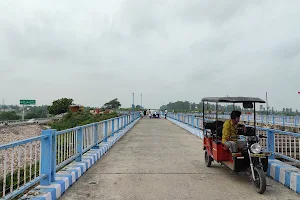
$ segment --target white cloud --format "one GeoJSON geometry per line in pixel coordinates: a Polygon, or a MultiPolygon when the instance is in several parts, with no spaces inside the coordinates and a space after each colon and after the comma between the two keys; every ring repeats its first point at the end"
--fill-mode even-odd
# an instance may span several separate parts
{"type": "Polygon", "coordinates": [[[268,91],[270,105],[280,109],[284,107],[299,108],[299,73],[300,30],[298,24],[300,17],[299,11],[300,5],[298,1],[235,1],[180,0],[176,1],[168,0],[141,0],[81,1],[57,1],[53,2],[29,1],[13,1],[3,0],[0,4],[0,72],[2,76],[0,82],[1,94],[7,102],[15,103],[24,98],[35,98],[39,104],[47,104],[60,97],[71,97],[78,103],[94,106],[100,106],[110,99],[118,97],[124,106],[131,106],[132,92],[136,93],[136,102],[140,103],[140,93],[143,93],[144,105],[150,107],[158,107],[164,102],[180,100],[199,101],[205,96],[240,95],[264,97],[268,91]]]}

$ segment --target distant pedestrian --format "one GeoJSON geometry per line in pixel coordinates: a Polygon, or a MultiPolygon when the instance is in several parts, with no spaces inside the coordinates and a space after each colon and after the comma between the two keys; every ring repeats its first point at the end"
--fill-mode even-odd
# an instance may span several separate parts
{"type": "Polygon", "coordinates": [[[165,111],[165,120],[167,116],[167,109],[165,109],[164,113],[165,111]]]}

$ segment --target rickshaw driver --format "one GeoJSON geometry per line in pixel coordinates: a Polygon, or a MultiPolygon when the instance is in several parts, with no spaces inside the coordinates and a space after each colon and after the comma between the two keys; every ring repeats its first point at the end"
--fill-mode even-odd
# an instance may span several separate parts
{"type": "MultiPolygon", "coordinates": [[[[246,141],[238,141],[238,138],[230,138],[230,136],[237,136],[238,131],[237,129],[238,127],[241,114],[241,112],[239,111],[232,111],[231,115],[231,119],[227,120],[223,125],[222,134],[222,142],[231,152],[232,153],[237,153],[237,147],[240,147],[238,148],[243,149],[246,145],[247,144],[246,141]]],[[[245,131],[245,127],[243,124],[244,128],[244,132],[245,131]]]]}

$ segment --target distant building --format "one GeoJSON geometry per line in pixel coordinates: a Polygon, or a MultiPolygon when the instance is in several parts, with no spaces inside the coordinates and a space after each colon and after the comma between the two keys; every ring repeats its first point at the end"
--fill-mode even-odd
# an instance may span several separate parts
{"type": "Polygon", "coordinates": [[[83,111],[84,109],[84,107],[80,105],[70,105],[69,107],[70,111],[74,113],[74,112],[83,111]]]}

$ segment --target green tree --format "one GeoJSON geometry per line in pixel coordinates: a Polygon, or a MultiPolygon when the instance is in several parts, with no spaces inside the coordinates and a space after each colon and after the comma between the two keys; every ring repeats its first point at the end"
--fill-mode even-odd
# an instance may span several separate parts
{"type": "Polygon", "coordinates": [[[16,114],[16,112],[14,111],[10,111],[12,112],[4,112],[0,113],[0,119],[1,121],[8,120],[17,120],[21,119],[21,116],[16,114]]]}
{"type": "Polygon", "coordinates": [[[196,108],[196,104],[195,103],[191,103],[191,109],[193,112],[196,108]]]}
{"type": "Polygon", "coordinates": [[[56,115],[60,114],[65,113],[69,110],[69,106],[73,104],[73,99],[63,98],[56,100],[52,102],[52,105],[48,107],[48,110],[50,114],[56,115]]]}
{"type": "Polygon", "coordinates": [[[37,107],[33,109],[28,113],[26,114],[24,118],[26,119],[39,118],[47,118],[47,108],[46,111],[44,107],[37,107]]]}
{"type": "Polygon", "coordinates": [[[118,102],[118,98],[116,98],[104,104],[103,108],[106,109],[118,109],[121,105],[119,101],[118,102]]]}
{"type": "Polygon", "coordinates": [[[136,105],[135,109],[137,110],[141,110],[143,108],[139,105],[136,105]]]}
{"type": "Polygon", "coordinates": [[[29,113],[25,115],[24,118],[27,119],[40,118],[37,113],[29,113]]]}

